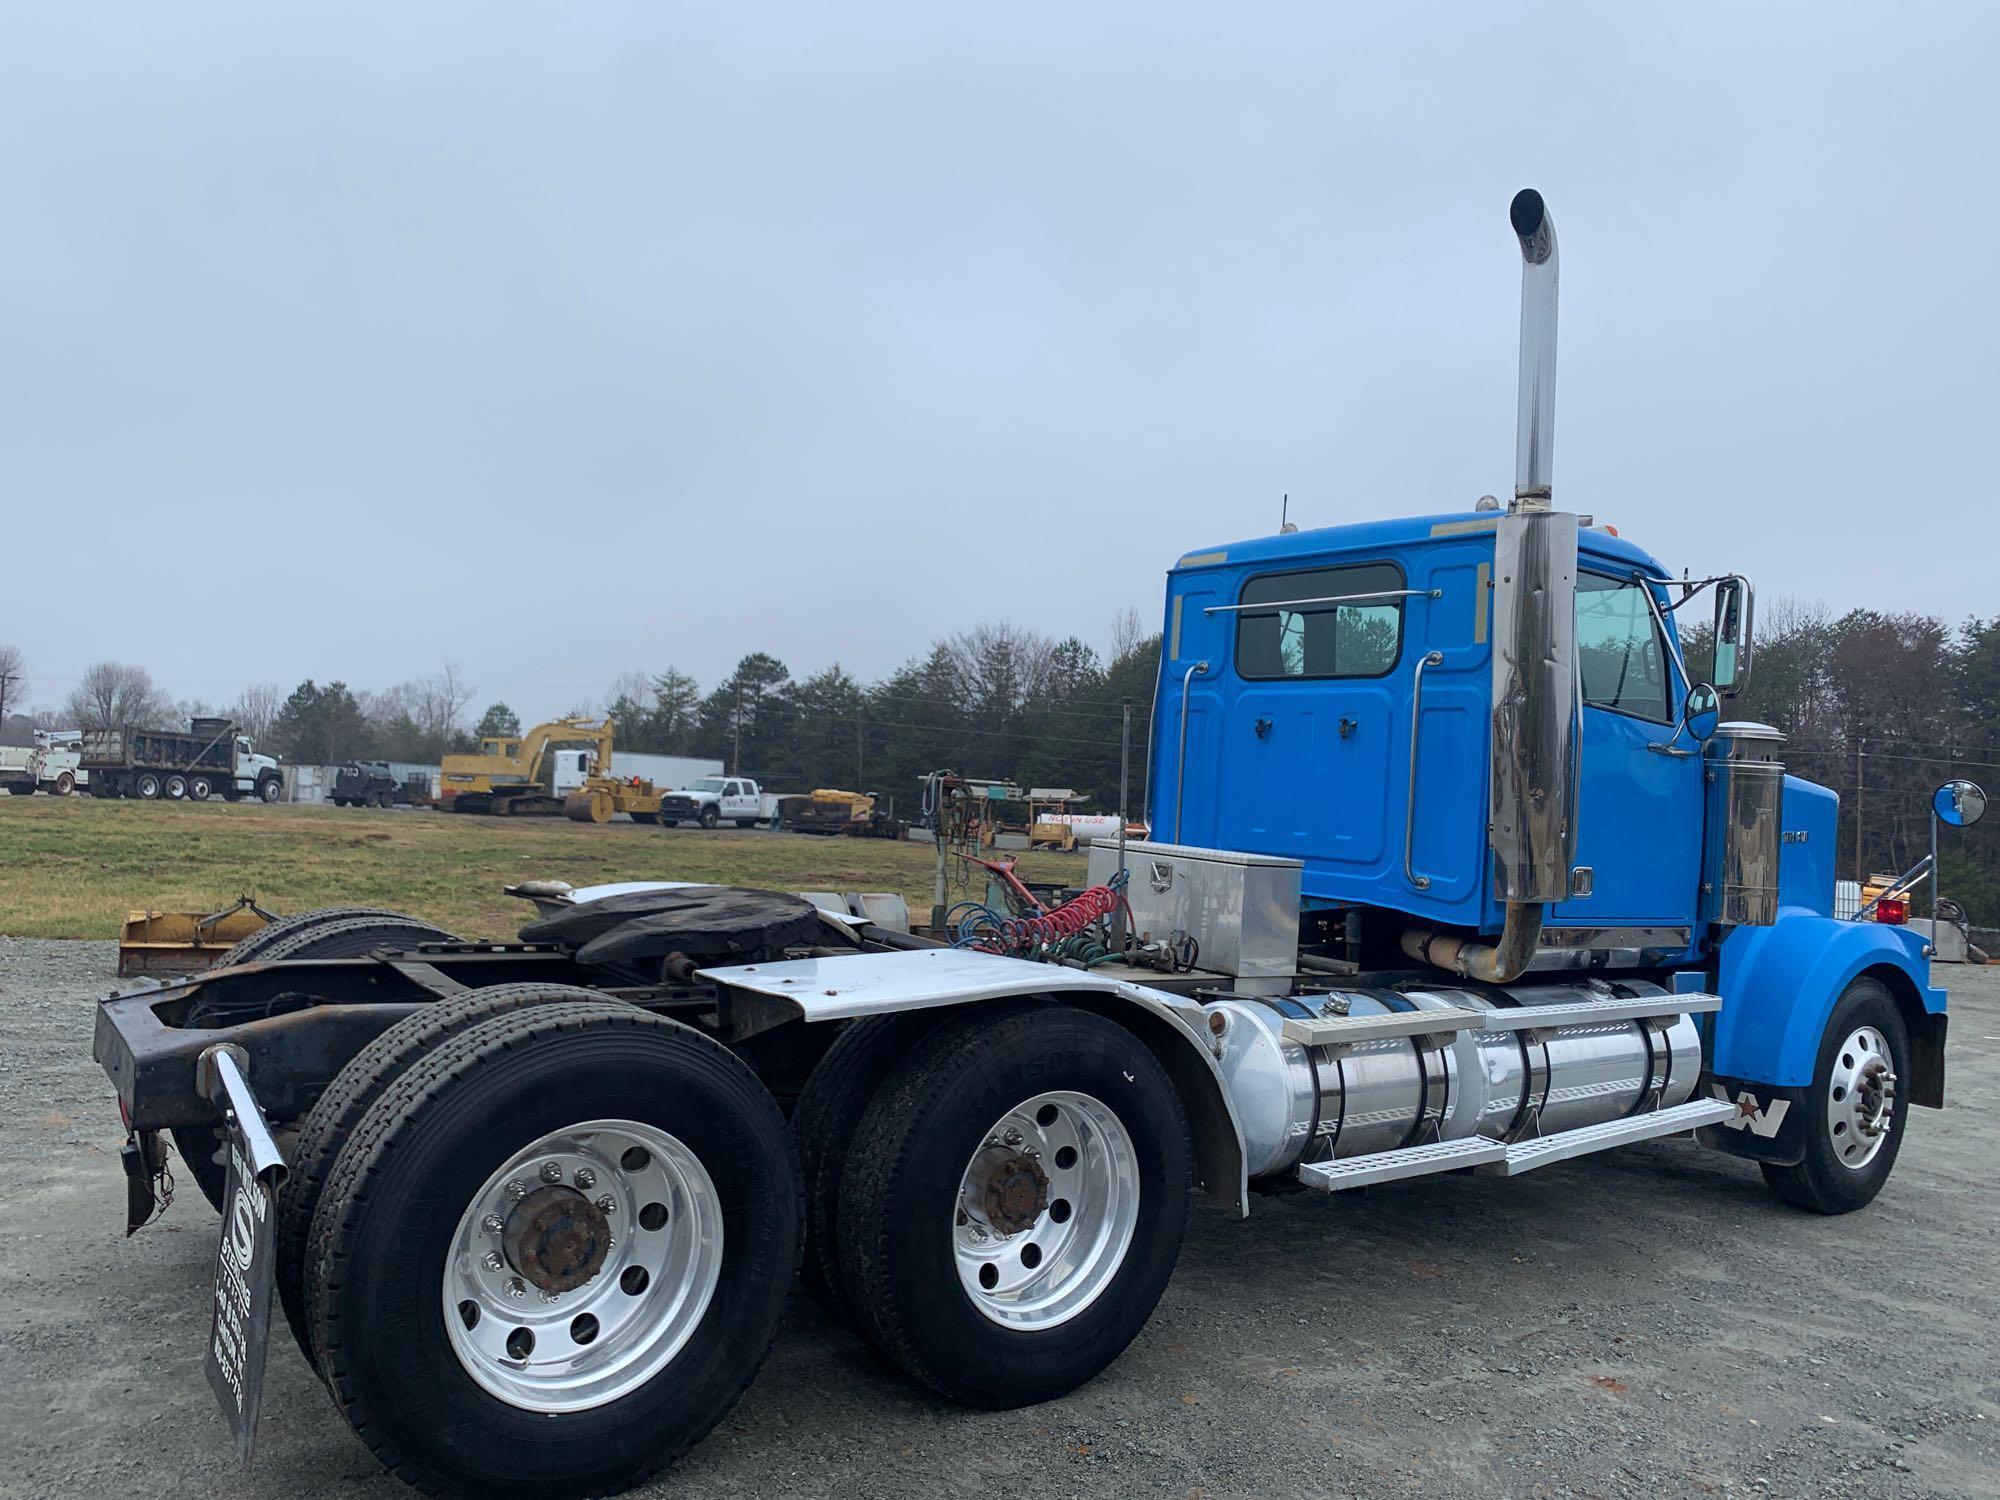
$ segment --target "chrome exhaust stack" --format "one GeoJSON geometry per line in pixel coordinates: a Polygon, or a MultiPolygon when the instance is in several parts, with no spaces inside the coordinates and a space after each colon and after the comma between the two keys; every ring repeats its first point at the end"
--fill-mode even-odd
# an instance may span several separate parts
{"type": "Polygon", "coordinates": [[[1504,905],[1504,930],[1491,942],[1414,928],[1401,935],[1401,948],[1414,959],[1486,982],[1504,983],[1525,971],[1535,954],[1547,906],[1569,897],[1575,852],[1580,709],[1575,627],[1578,517],[1551,508],[1558,264],[1554,225],[1539,192],[1525,188],[1511,201],[1510,218],[1523,258],[1515,501],[1496,523],[1493,573],[1489,846],[1494,859],[1494,893],[1504,905]]]}
{"type": "Polygon", "coordinates": [[[1547,510],[1551,503],[1558,304],[1558,253],[1554,223],[1539,192],[1524,188],[1513,198],[1508,215],[1522,252],[1523,268],[1520,332],[1515,509],[1547,510]]]}

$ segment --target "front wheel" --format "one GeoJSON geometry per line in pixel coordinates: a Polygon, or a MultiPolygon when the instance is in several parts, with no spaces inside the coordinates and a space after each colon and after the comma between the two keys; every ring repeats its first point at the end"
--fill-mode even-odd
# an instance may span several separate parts
{"type": "Polygon", "coordinates": [[[1123,1351],[1148,1319],[1173,1270],[1186,1224],[1192,1165],[1187,1123],[1173,1084],[1149,1048],[1128,1030],[1098,1015],[1045,1003],[981,1008],[940,1024],[884,1081],[848,1143],[837,1209],[841,1278],[869,1338],[910,1374],[947,1397],[978,1407],[1007,1408],[1053,1399],[1091,1379],[1123,1351]]]}
{"type": "Polygon", "coordinates": [[[719,821],[719,815],[717,809],[711,806],[702,808],[698,820],[700,826],[705,829],[714,829],[719,821]]]}
{"type": "Polygon", "coordinates": [[[257,794],[266,805],[275,804],[280,801],[282,794],[282,784],[278,778],[272,777],[258,783],[257,794]]]}
{"type": "Polygon", "coordinates": [[[799,1244],[797,1163],[775,1102],[740,1060],[690,1027],[622,1005],[560,1002],[499,1014],[433,1049],[387,1087],[342,1149],[315,1213],[305,1261],[307,1311],[320,1369],[343,1414],[389,1468],[423,1488],[542,1499],[614,1493],[634,1485],[699,1440],[733,1407],[766,1355],[779,1322],[799,1244]]]}
{"type": "Polygon", "coordinates": [[[1900,1150],[1904,1119],[1898,1108],[1898,1080],[1908,1074],[1907,1030],[1893,997],[1882,983],[1864,976],[1852,982],[1835,1006],[1826,1027],[1811,1089],[1799,1106],[1807,1111],[1804,1159],[1794,1165],[1761,1164],[1766,1183],[1780,1199],[1796,1207],[1828,1215],[1850,1212],[1870,1204],[1885,1184],[1900,1150]]]}

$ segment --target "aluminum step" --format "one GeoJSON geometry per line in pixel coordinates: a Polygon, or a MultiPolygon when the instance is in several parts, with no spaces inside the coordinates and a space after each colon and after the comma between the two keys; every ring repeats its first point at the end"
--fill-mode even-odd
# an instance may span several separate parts
{"type": "Polygon", "coordinates": [[[1502,1158],[1495,1164],[1502,1175],[1514,1176],[1554,1162],[1640,1141],[1691,1131],[1701,1126],[1712,1125],[1738,1114],[1738,1105],[1728,1100],[1700,1099],[1669,1108],[1515,1143],[1505,1148],[1502,1158]]]}
{"type": "Polygon", "coordinates": [[[1481,1028],[1483,1011],[1454,1008],[1286,1020],[1282,1029],[1286,1039],[1303,1045],[1326,1046],[1481,1028]]]}
{"type": "Polygon", "coordinates": [[[1509,1144],[1481,1137],[1434,1143],[1327,1162],[1302,1164],[1294,1172],[1303,1185],[1325,1192],[1335,1192],[1468,1167],[1490,1167],[1509,1177],[1552,1163],[1640,1141],[1689,1132],[1700,1126],[1715,1124],[1739,1112],[1734,1102],[1705,1098],[1667,1109],[1509,1144]]]}
{"type": "Polygon", "coordinates": [[[1353,1157],[1333,1162],[1303,1164],[1296,1168],[1295,1175],[1303,1185],[1325,1192],[1341,1191],[1432,1173],[1503,1162],[1509,1150],[1504,1143],[1480,1137],[1442,1142],[1353,1157]]]}
{"type": "Polygon", "coordinates": [[[1721,996],[1704,993],[1636,998],[1615,997],[1542,1006],[1507,1007],[1479,1013],[1478,1029],[1490,1032],[1550,1029],[1718,1011],[1722,1004],[1721,996]]]}

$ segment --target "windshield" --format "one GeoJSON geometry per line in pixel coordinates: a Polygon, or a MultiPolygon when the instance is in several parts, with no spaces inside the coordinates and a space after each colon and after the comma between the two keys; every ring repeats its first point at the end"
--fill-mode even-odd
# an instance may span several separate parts
{"type": "Polygon", "coordinates": [[[701,778],[690,783],[687,789],[691,790],[709,792],[720,792],[723,788],[723,781],[713,778],[701,778]]]}

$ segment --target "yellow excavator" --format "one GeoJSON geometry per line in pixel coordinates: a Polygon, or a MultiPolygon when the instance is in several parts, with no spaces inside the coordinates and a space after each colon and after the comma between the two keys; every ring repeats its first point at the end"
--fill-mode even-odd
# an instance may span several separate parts
{"type": "Polygon", "coordinates": [[[621,781],[608,774],[612,759],[614,724],[610,718],[568,717],[534,726],[523,735],[482,738],[478,753],[446,756],[442,760],[439,799],[444,808],[456,812],[517,816],[565,814],[576,821],[603,822],[622,811],[640,822],[657,822],[661,795],[648,780],[621,781]],[[564,756],[575,756],[574,763],[565,764],[564,756]]]}

